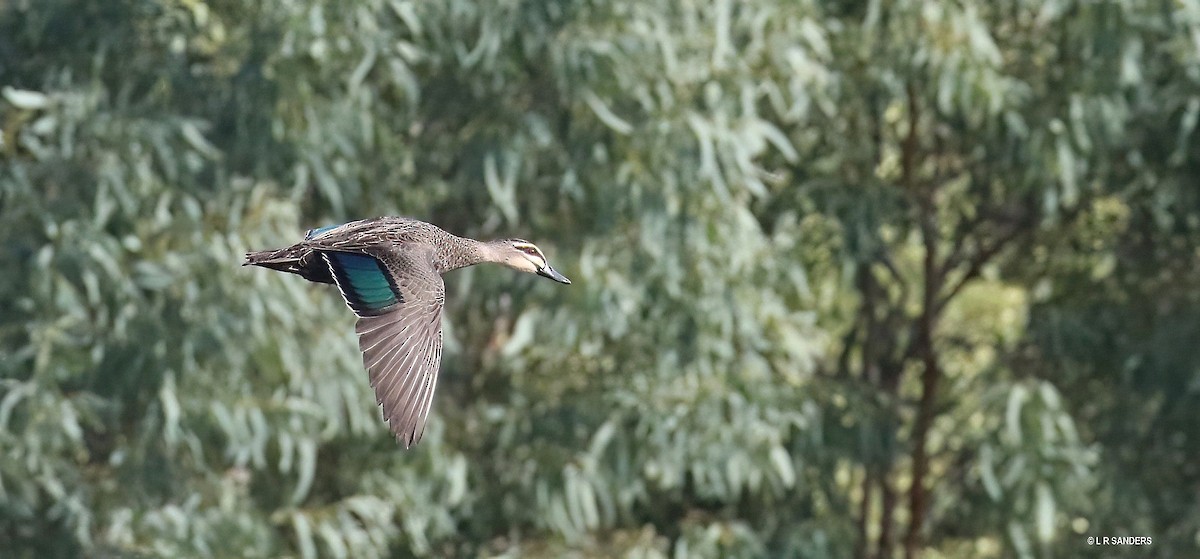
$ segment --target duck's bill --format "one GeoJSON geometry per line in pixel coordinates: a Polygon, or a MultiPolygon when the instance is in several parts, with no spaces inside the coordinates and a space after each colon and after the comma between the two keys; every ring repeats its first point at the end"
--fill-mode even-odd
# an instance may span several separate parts
{"type": "Polygon", "coordinates": [[[571,281],[560,273],[553,269],[549,264],[536,271],[538,275],[545,277],[564,284],[571,284],[571,281]]]}

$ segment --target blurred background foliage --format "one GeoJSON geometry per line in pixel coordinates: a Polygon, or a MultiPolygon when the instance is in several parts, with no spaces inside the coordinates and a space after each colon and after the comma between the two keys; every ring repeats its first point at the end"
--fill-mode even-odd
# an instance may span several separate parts
{"type": "Polygon", "coordinates": [[[9,0],[0,4],[0,404],[0,540],[5,556],[403,557],[408,556],[591,557],[1093,557],[1086,536],[1152,536],[1152,548],[1119,550],[1121,556],[1194,557],[1200,542],[1200,187],[1200,1],[1125,2],[1104,0],[624,1],[9,0]],[[413,451],[400,450],[380,422],[352,333],[352,317],[333,290],[239,265],[243,251],[291,244],[308,227],[384,214],[414,215],[465,236],[532,238],[575,283],[568,288],[484,266],[448,276],[445,366],[429,432],[413,451]]]}

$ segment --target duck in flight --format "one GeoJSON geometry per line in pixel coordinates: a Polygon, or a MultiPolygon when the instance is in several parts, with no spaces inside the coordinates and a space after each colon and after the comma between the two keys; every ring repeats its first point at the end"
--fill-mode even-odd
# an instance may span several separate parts
{"type": "Polygon", "coordinates": [[[421,439],[434,395],[442,349],[441,320],[445,291],[441,275],[448,271],[485,262],[498,263],[522,272],[533,273],[567,285],[571,281],[551,267],[540,248],[522,239],[506,239],[484,242],[456,236],[428,223],[404,217],[380,217],[309,230],[301,241],[289,247],[248,253],[242,266],[251,265],[296,274],[312,282],[336,285],[357,319],[356,331],[370,382],[390,430],[407,449],[421,439]]]}

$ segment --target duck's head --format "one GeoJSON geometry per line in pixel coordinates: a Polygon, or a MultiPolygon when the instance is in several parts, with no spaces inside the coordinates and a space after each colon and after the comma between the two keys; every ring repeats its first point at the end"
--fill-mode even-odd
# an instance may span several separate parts
{"type": "Polygon", "coordinates": [[[499,247],[500,256],[499,263],[519,271],[536,274],[564,284],[571,284],[570,280],[552,268],[541,250],[534,244],[521,239],[506,239],[496,242],[499,247]]]}

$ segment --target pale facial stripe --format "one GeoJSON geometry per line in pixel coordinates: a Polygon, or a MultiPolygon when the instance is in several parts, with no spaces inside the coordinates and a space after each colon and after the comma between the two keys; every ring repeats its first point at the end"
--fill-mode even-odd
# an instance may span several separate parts
{"type": "Polygon", "coordinates": [[[543,267],[547,264],[547,259],[537,246],[530,243],[523,243],[517,242],[513,246],[518,250],[533,258],[532,258],[539,268],[543,267]]]}

